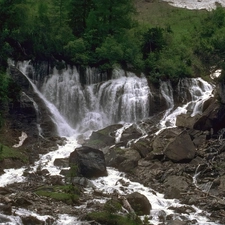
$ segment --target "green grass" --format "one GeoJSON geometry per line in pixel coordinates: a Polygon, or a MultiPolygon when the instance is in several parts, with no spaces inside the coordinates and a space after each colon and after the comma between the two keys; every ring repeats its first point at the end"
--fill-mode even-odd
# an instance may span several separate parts
{"type": "Polygon", "coordinates": [[[0,161],[8,158],[21,160],[22,162],[27,163],[28,161],[28,156],[27,156],[21,152],[17,149],[14,149],[7,146],[3,145],[0,143],[0,161]]]}
{"type": "Polygon", "coordinates": [[[135,220],[129,218],[129,216],[123,216],[115,214],[112,214],[108,212],[104,211],[100,212],[93,212],[88,214],[85,219],[89,220],[93,220],[101,224],[114,225],[142,225],[141,219],[140,221],[138,218],[135,220]]]}
{"type": "Polygon", "coordinates": [[[191,10],[180,8],[176,8],[172,6],[165,2],[160,2],[156,1],[152,3],[147,3],[143,1],[136,1],[136,7],[138,12],[135,18],[136,18],[141,25],[148,27],[163,27],[161,28],[171,27],[172,31],[176,33],[177,39],[180,39],[187,34],[188,37],[190,32],[194,31],[195,28],[200,26],[201,19],[208,13],[204,10],[191,10]]]}
{"type": "Polygon", "coordinates": [[[63,186],[50,186],[42,187],[35,191],[36,194],[40,196],[43,196],[51,198],[57,201],[61,201],[66,203],[69,204],[77,203],[79,199],[80,192],[79,189],[71,185],[65,185],[63,186]]]}

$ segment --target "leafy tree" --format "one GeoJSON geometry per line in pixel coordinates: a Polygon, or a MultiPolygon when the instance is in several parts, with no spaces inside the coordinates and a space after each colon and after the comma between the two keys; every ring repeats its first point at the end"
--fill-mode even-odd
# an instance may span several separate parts
{"type": "Polygon", "coordinates": [[[155,28],[150,28],[147,32],[143,34],[143,44],[142,49],[143,55],[143,59],[145,59],[147,58],[149,53],[158,51],[159,52],[165,46],[166,42],[164,36],[164,29],[157,27],[153,27],[155,28]]]}
{"type": "Polygon", "coordinates": [[[71,0],[70,3],[70,9],[68,13],[68,20],[69,26],[71,27],[73,34],[77,37],[82,37],[87,26],[86,23],[90,11],[93,7],[93,0],[82,0],[84,1],[76,0],[71,0]]]}

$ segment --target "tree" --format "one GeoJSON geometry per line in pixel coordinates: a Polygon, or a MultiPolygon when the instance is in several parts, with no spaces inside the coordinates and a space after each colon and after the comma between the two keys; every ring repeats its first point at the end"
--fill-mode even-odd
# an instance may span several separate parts
{"type": "Polygon", "coordinates": [[[93,6],[93,0],[71,0],[68,15],[68,23],[73,33],[76,37],[82,37],[87,26],[86,23],[89,13],[93,6]]]}
{"type": "Polygon", "coordinates": [[[90,12],[87,19],[87,30],[97,29],[99,35],[103,37],[107,37],[109,35],[113,35],[111,36],[117,35],[124,31],[125,30],[130,29],[133,25],[132,14],[135,12],[132,0],[107,0],[109,1],[101,0],[93,0],[93,8],[90,12]]]}

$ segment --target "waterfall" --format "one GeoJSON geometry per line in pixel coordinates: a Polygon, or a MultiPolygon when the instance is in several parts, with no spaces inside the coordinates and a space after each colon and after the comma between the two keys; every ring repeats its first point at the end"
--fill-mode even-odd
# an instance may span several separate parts
{"type": "Polygon", "coordinates": [[[157,133],[164,129],[168,127],[176,127],[176,117],[181,114],[189,113],[192,117],[198,114],[202,113],[204,102],[214,95],[212,93],[214,87],[202,79],[200,78],[186,78],[184,79],[180,79],[176,90],[177,94],[177,99],[184,104],[175,108],[174,105],[174,98],[173,93],[171,90],[171,86],[169,83],[161,82],[160,88],[162,96],[164,96],[167,103],[168,108],[165,113],[163,117],[159,123],[160,125],[160,129],[157,133]]]}
{"type": "Polygon", "coordinates": [[[36,86],[26,74],[27,72],[27,68],[29,68],[29,64],[25,63],[25,65],[23,64],[19,64],[19,68],[20,72],[24,75],[31,85],[34,91],[39,97],[41,99],[42,99],[46,106],[48,108],[52,115],[52,120],[55,124],[57,127],[58,134],[61,136],[71,136],[74,132],[74,131],[69,125],[66,121],[61,115],[56,107],[45,98],[42,93],[38,90],[36,86]]]}
{"type": "MultiPolygon", "coordinates": [[[[55,70],[45,81],[42,88],[42,92],[47,99],[55,105],[73,128],[77,128],[80,132],[84,132],[88,130],[96,130],[115,123],[134,122],[148,117],[150,108],[149,101],[151,94],[146,78],[144,76],[138,77],[132,73],[127,73],[126,76],[123,70],[114,70],[113,72],[112,79],[108,81],[97,83],[92,83],[92,79],[88,79],[88,85],[82,86],[79,76],[76,68],[69,68],[64,70],[60,73],[55,70]]],[[[90,68],[88,74],[91,74],[90,68]]]]}

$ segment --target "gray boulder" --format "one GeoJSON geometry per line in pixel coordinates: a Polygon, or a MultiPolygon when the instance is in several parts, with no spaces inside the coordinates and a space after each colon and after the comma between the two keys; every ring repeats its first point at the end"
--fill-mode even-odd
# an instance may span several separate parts
{"type": "Polygon", "coordinates": [[[134,192],[134,193],[127,195],[126,198],[133,209],[137,215],[149,215],[150,213],[151,208],[152,208],[150,203],[146,196],[141,194],[137,192],[134,192]]]}
{"type": "Polygon", "coordinates": [[[164,150],[165,155],[171,160],[175,162],[179,162],[184,161],[191,160],[195,157],[196,151],[196,149],[191,139],[189,133],[188,135],[187,131],[184,131],[174,138],[174,140],[170,141],[164,150]]]}
{"type": "Polygon", "coordinates": [[[75,150],[75,151],[70,154],[69,161],[71,167],[76,166],[77,166],[77,170],[78,174],[88,178],[94,177],[98,177],[107,175],[106,166],[104,155],[102,151],[88,147],[84,146],[81,147],[76,149],[75,150]]]}

